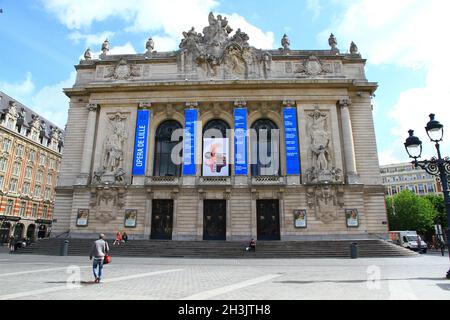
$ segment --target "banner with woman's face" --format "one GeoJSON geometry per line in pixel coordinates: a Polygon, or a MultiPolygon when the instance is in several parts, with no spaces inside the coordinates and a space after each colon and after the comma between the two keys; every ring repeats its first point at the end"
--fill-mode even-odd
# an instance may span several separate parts
{"type": "Polygon", "coordinates": [[[228,138],[203,138],[203,176],[229,176],[229,153],[228,138]]]}

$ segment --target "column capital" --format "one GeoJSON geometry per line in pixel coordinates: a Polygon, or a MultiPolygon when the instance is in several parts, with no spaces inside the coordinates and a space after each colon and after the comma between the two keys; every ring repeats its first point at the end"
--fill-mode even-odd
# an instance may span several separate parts
{"type": "Polygon", "coordinates": [[[294,100],[285,99],[282,103],[284,107],[294,107],[296,106],[296,102],[294,100]]]}
{"type": "Polygon", "coordinates": [[[86,108],[90,111],[94,112],[98,110],[97,109],[99,108],[99,105],[95,103],[88,103],[86,106],[86,108]]]}
{"type": "Polygon", "coordinates": [[[338,105],[342,108],[344,108],[348,107],[352,105],[352,101],[348,98],[344,98],[346,99],[341,99],[338,101],[338,105]]]}
{"type": "Polygon", "coordinates": [[[148,109],[152,107],[152,103],[150,102],[140,102],[138,106],[139,109],[148,109]]]}
{"type": "Polygon", "coordinates": [[[247,106],[247,102],[244,100],[235,100],[234,102],[234,106],[237,107],[245,107],[247,106]]]}

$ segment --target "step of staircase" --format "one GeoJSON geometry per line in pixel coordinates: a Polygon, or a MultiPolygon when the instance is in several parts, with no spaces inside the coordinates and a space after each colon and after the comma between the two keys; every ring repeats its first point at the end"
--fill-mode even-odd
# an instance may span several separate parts
{"type": "MultiPolygon", "coordinates": [[[[141,241],[137,240],[114,246],[109,242],[111,256],[128,257],[162,257],[185,258],[270,258],[350,258],[350,244],[354,241],[297,241],[293,242],[277,241],[272,242],[258,241],[256,252],[244,252],[247,243],[237,242],[191,241],[141,241]]],[[[408,257],[418,255],[411,251],[382,240],[358,240],[358,255],[365,258],[374,257],[408,257]]],[[[20,254],[55,255],[60,255],[62,246],[65,239],[43,239],[25,248],[20,249],[15,253],[20,254]]],[[[88,256],[94,239],[69,239],[68,256],[88,256]]]]}

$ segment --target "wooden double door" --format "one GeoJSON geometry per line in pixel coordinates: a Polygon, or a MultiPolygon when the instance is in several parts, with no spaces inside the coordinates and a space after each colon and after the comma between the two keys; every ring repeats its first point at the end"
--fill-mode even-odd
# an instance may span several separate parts
{"type": "Polygon", "coordinates": [[[280,228],[279,205],[279,200],[257,200],[257,236],[258,240],[273,241],[280,240],[280,228]]]}
{"type": "Polygon", "coordinates": [[[153,200],[152,205],[152,212],[151,235],[150,239],[157,240],[172,240],[173,222],[173,218],[174,200],[153,200]]]}
{"type": "Polygon", "coordinates": [[[205,200],[203,207],[204,218],[203,222],[203,240],[224,241],[226,240],[226,200],[205,200]]]}

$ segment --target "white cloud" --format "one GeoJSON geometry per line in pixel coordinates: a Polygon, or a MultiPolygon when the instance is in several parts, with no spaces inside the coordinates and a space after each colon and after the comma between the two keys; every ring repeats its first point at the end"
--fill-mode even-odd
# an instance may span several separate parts
{"type": "Polygon", "coordinates": [[[389,150],[387,151],[383,151],[378,153],[378,154],[380,165],[385,165],[399,163],[400,161],[393,153],[393,151],[389,150]]]}
{"type": "Polygon", "coordinates": [[[307,9],[313,12],[312,20],[315,20],[319,17],[322,10],[322,6],[320,4],[320,0],[307,0],[307,9]]]}
{"type": "MultiPolygon", "coordinates": [[[[76,31],[89,27],[96,22],[104,21],[109,18],[119,18],[126,22],[126,31],[133,32],[144,32],[155,39],[155,50],[163,52],[165,48],[176,49],[181,40],[183,31],[187,31],[193,26],[200,33],[208,23],[208,15],[219,3],[215,0],[168,0],[164,1],[156,0],[98,0],[94,1],[88,0],[41,0],[47,10],[55,14],[62,23],[71,30],[75,30],[70,37],[74,40],[86,39],[92,42],[98,39],[93,35],[85,35],[76,31]],[[156,41],[159,36],[160,47],[156,41]]],[[[272,32],[265,32],[249,23],[245,18],[234,13],[230,15],[224,14],[230,22],[231,27],[235,29],[240,28],[249,35],[251,45],[260,48],[273,48],[274,37],[272,32]]]]}
{"type": "Polygon", "coordinates": [[[26,78],[22,82],[16,83],[0,82],[0,91],[2,91],[14,99],[17,99],[18,101],[22,101],[26,96],[32,93],[34,89],[34,85],[32,79],[32,75],[29,71],[26,75],[26,78]]]}
{"type": "Polygon", "coordinates": [[[76,31],[69,34],[68,38],[74,41],[77,45],[80,41],[84,41],[85,43],[86,48],[95,45],[101,46],[105,39],[109,39],[109,40],[114,36],[114,32],[107,31],[97,34],[83,34],[78,31],[76,31]]]}
{"type": "Polygon", "coordinates": [[[76,72],[74,71],[70,74],[69,78],[53,85],[46,86],[41,89],[31,97],[31,105],[26,105],[40,115],[63,129],[67,121],[67,116],[69,105],[69,98],[63,93],[63,89],[72,87],[75,82],[76,76],[76,72]]]}
{"type": "MultiPolygon", "coordinates": [[[[152,37],[155,44],[154,50],[160,52],[170,51],[177,50],[179,45],[179,41],[177,41],[173,38],[168,36],[156,36],[152,37]]],[[[145,48],[145,45],[148,39],[147,37],[143,43],[143,48],[145,48]]]]}
{"type": "Polygon", "coordinates": [[[249,44],[257,48],[266,49],[270,49],[274,48],[274,36],[273,32],[265,32],[253,25],[249,23],[246,19],[239,15],[235,13],[231,15],[222,14],[222,16],[226,16],[227,20],[229,21],[229,25],[236,31],[240,27],[241,31],[247,33],[249,37],[249,44]]]}
{"type": "MultiPolygon", "coordinates": [[[[447,15],[450,10],[450,1],[430,0],[426,1],[416,0],[393,1],[387,0],[371,1],[367,0],[344,1],[344,14],[324,31],[319,35],[318,40],[325,45],[331,31],[337,36],[340,50],[346,52],[351,41],[355,41],[364,58],[368,58],[368,63],[381,66],[395,65],[410,68],[414,70],[419,68],[427,73],[424,87],[412,88],[400,93],[398,101],[393,101],[390,111],[387,115],[394,124],[392,131],[386,134],[392,136],[392,143],[388,146],[384,146],[380,155],[393,154],[397,156],[404,152],[403,143],[406,138],[408,129],[415,129],[417,134],[424,143],[424,157],[429,157],[435,155],[435,151],[428,139],[424,130],[429,113],[436,113],[437,117],[446,127],[450,127],[450,109],[448,105],[450,98],[450,88],[448,84],[448,74],[450,74],[450,66],[440,58],[442,54],[450,51],[450,41],[447,41],[447,30],[450,30],[450,20],[447,15]]],[[[450,144],[443,145],[444,154],[450,154],[450,144]]]]}
{"type": "Polygon", "coordinates": [[[67,79],[55,84],[43,87],[37,91],[35,89],[35,84],[33,83],[31,73],[26,73],[26,78],[23,82],[18,84],[0,83],[0,90],[4,92],[16,100],[20,102],[41,116],[63,129],[67,121],[67,113],[69,106],[69,99],[63,92],[63,88],[67,88],[72,87],[75,82],[76,74],[74,70],[67,79]]]}

